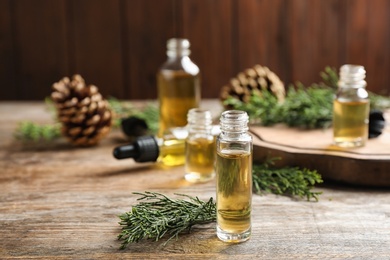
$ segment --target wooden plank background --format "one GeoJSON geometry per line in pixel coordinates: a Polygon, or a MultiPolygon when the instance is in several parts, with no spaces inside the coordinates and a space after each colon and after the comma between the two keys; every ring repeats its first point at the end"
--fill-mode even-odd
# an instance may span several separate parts
{"type": "Polygon", "coordinates": [[[368,89],[381,94],[390,94],[390,1],[386,0],[215,0],[147,0],[0,0],[0,100],[41,100],[50,94],[51,84],[64,76],[80,73],[88,83],[96,84],[104,95],[127,99],[155,99],[157,95],[155,77],[156,70],[165,60],[165,43],[169,37],[188,37],[192,45],[192,58],[202,70],[202,98],[217,98],[222,86],[241,70],[259,64],[267,66],[277,73],[285,83],[300,81],[306,84],[319,81],[319,73],[327,64],[337,68],[346,63],[357,63],[365,66],[367,70],[368,89]]]}

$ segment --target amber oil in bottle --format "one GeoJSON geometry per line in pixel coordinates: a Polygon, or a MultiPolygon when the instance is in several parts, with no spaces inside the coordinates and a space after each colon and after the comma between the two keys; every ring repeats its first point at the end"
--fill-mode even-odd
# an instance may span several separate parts
{"type": "Polygon", "coordinates": [[[214,167],[216,150],[215,152],[215,139],[211,132],[212,128],[212,117],[210,111],[198,108],[194,108],[189,110],[187,118],[188,124],[187,123],[188,135],[186,141],[185,152],[186,150],[185,172],[185,179],[190,182],[207,182],[215,177],[214,167]]]}
{"type": "Polygon", "coordinates": [[[156,161],[163,166],[179,166],[185,164],[185,143],[188,133],[187,129],[184,127],[179,127],[175,128],[167,129],[164,133],[163,137],[157,138],[159,145],[159,156],[156,161]]]}
{"type": "Polygon", "coordinates": [[[113,156],[117,159],[133,158],[137,162],[143,163],[144,162],[157,162],[159,166],[166,167],[183,165],[185,160],[185,141],[188,133],[186,128],[176,128],[174,129],[170,129],[169,134],[167,134],[162,138],[155,136],[141,136],[135,139],[132,143],[116,147],[113,151],[113,156]]]}
{"type": "Polygon", "coordinates": [[[167,53],[168,59],[159,70],[157,74],[157,80],[160,114],[159,129],[158,136],[162,137],[167,129],[178,127],[184,127],[187,123],[187,114],[189,109],[198,107],[200,100],[200,74],[199,69],[195,63],[189,58],[190,52],[190,42],[186,39],[180,39],[174,38],[167,41],[167,53]]]}
{"type": "Polygon", "coordinates": [[[334,101],[333,110],[333,122],[334,144],[341,147],[357,147],[364,146],[368,138],[368,129],[369,105],[368,92],[366,91],[365,70],[363,66],[346,64],[342,66],[340,70],[340,79],[338,83],[338,90],[334,101]]]}
{"type": "Polygon", "coordinates": [[[235,110],[230,110],[222,113],[220,121],[221,133],[217,138],[216,147],[217,154],[216,163],[217,189],[217,237],[223,241],[235,243],[247,241],[251,235],[251,211],[252,189],[252,138],[248,133],[248,116],[246,112],[235,110]]]}

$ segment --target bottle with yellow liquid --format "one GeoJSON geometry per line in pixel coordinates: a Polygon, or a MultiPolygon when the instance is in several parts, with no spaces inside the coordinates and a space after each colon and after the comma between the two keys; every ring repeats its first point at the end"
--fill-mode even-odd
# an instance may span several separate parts
{"type": "Polygon", "coordinates": [[[243,242],[249,239],[251,235],[251,222],[252,178],[252,138],[248,133],[248,116],[245,111],[231,110],[222,113],[220,121],[221,133],[217,139],[216,146],[217,155],[216,162],[217,194],[217,235],[220,240],[233,243],[243,242]]]}
{"type": "Polygon", "coordinates": [[[185,151],[186,156],[185,165],[185,179],[190,182],[206,182],[214,178],[215,174],[214,170],[215,154],[215,139],[212,133],[212,118],[211,111],[198,108],[194,108],[188,111],[187,122],[188,136],[186,140],[185,151]]]}
{"type": "Polygon", "coordinates": [[[142,136],[134,140],[133,143],[116,147],[113,151],[113,156],[117,159],[133,158],[137,162],[156,162],[162,166],[179,166],[185,164],[185,142],[188,132],[186,128],[175,128],[166,131],[163,137],[151,136],[142,136]]]}
{"type": "Polygon", "coordinates": [[[368,138],[368,132],[369,114],[370,106],[368,93],[365,88],[366,84],[365,78],[366,72],[363,66],[346,64],[340,68],[340,75],[338,85],[338,90],[334,101],[333,110],[333,137],[335,145],[348,148],[364,146],[368,138]]]}
{"type": "Polygon", "coordinates": [[[199,107],[200,99],[200,72],[198,67],[190,58],[190,42],[186,39],[171,38],[167,43],[167,60],[158,71],[157,76],[158,93],[160,113],[158,137],[162,137],[167,129],[178,127],[184,127],[187,123],[187,114],[190,109],[193,108],[199,107]]]}

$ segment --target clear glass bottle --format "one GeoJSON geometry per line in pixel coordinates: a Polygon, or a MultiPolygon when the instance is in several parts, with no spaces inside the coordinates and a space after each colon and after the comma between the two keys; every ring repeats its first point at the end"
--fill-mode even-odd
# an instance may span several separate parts
{"type": "Polygon", "coordinates": [[[188,124],[187,123],[188,135],[186,140],[185,151],[186,156],[185,165],[185,179],[190,182],[207,182],[215,177],[214,167],[215,157],[215,139],[212,133],[212,118],[211,111],[198,108],[194,108],[189,110],[187,118],[188,124]]]}
{"type": "Polygon", "coordinates": [[[190,42],[186,39],[171,38],[167,43],[167,53],[168,59],[159,70],[157,74],[158,96],[159,100],[160,112],[159,130],[158,135],[159,137],[163,136],[166,129],[185,126],[187,123],[187,114],[189,109],[199,107],[200,99],[200,72],[198,66],[192,62],[189,56],[190,54],[190,42]]]}
{"type": "Polygon", "coordinates": [[[159,156],[157,159],[158,163],[163,166],[179,166],[185,164],[185,141],[189,131],[184,127],[175,127],[177,128],[172,128],[165,131],[163,138],[157,138],[159,146],[159,156]]]}
{"type": "Polygon", "coordinates": [[[217,190],[217,237],[223,241],[236,243],[243,242],[249,239],[251,234],[251,212],[252,190],[252,153],[253,149],[252,138],[248,133],[248,116],[246,112],[237,110],[230,110],[222,113],[220,120],[221,134],[217,137],[216,148],[217,153],[216,166],[217,190]]]}
{"type": "Polygon", "coordinates": [[[136,139],[130,144],[119,146],[113,149],[113,156],[117,159],[133,158],[137,162],[156,162],[162,166],[177,166],[184,165],[185,161],[185,143],[188,133],[187,128],[175,128],[173,129],[169,129],[162,138],[155,136],[142,136],[136,139]]]}
{"type": "Polygon", "coordinates": [[[365,88],[366,84],[365,78],[366,72],[363,66],[346,64],[340,68],[340,75],[338,85],[338,89],[333,106],[333,134],[334,144],[341,147],[357,147],[364,146],[368,138],[369,108],[370,110],[369,98],[368,93],[365,88]]]}

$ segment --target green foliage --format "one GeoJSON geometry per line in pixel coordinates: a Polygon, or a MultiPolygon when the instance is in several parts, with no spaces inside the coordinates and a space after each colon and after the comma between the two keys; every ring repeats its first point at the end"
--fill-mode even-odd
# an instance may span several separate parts
{"type": "Polygon", "coordinates": [[[250,119],[251,123],[260,123],[264,125],[272,125],[283,121],[282,120],[280,114],[280,105],[275,95],[268,91],[264,91],[260,92],[255,92],[250,96],[250,100],[246,103],[230,96],[224,103],[224,105],[232,106],[234,109],[246,111],[250,119]]]}
{"type": "Polygon", "coordinates": [[[370,109],[372,110],[374,109],[383,111],[390,108],[390,97],[388,97],[376,94],[372,92],[369,92],[370,105],[370,109]]]}
{"type": "Polygon", "coordinates": [[[138,242],[144,239],[154,239],[157,241],[166,235],[170,237],[165,243],[176,237],[183,232],[190,232],[193,226],[210,223],[216,221],[216,205],[211,197],[207,202],[201,200],[197,197],[190,197],[192,196],[178,194],[190,200],[178,199],[172,199],[162,194],[151,192],[133,193],[142,196],[137,200],[141,201],[137,205],[133,206],[131,211],[125,213],[119,216],[120,220],[119,224],[123,227],[117,238],[122,241],[121,249],[125,248],[131,243],[138,242]]]}
{"type": "Polygon", "coordinates": [[[149,104],[141,110],[135,112],[134,115],[135,116],[144,120],[148,126],[149,129],[151,133],[157,133],[159,125],[159,111],[158,107],[154,104],[149,104]]]}
{"type": "Polygon", "coordinates": [[[14,135],[17,140],[26,141],[31,141],[35,142],[42,141],[51,141],[61,136],[60,125],[58,124],[39,124],[29,121],[24,121],[19,124],[19,125],[15,131],[14,135]]]}
{"type": "Polygon", "coordinates": [[[46,124],[41,124],[34,122],[26,120],[20,122],[14,132],[14,138],[21,141],[26,142],[34,142],[47,141],[51,141],[60,137],[61,135],[61,125],[57,122],[56,113],[56,109],[52,100],[50,97],[46,97],[45,100],[46,110],[52,115],[54,123],[46,124]]]}
{"type": "Polygon", "coordinates": [[[269,165],[273,163],[273,159],[267,162],[253,166],[253,184],[254,192],[258,194],[269,193],[273,193],[279,195],[286,195],[296,197],[305,198],[309,201],[313,199],[318,202],[318,196],[322,193],[311,191],[315,184],[323,182],[321,175],[314,170],[302,169],[295,167],[291,167],[273,168],[269,165]]]}
{"type": "Polygon", "coordinates": [[[320,76],[322,80],[323,84],[335,90],[338,88],[338,83],[339,77],[338,79],[338,74],[337,70],[333,67],[332,67],[326,66],[328,67],[325,67],[324,71],[320,72],[320,76]]]}
{"type": "Polygon", "coordinates": [[[230,96],[223,104],[233,106],[235,109],[247,111],[252,124],[260,123],[266,126],[273,125],[279,123],[284,123],[292,127],[315,128],[321,128],[330,126],[332,119],[333,101],[334,91],[330,88],[324,85],[313,85],[306,89],[300,82],[295,86],[289,86],[284,103],[279,103],[274,95],[268,91],[264,91],[260,93],[253,93],[248,103],[245,103],[230,96]]]}
{"type": "Polygon", "coordinates": [[[113,113],[114,113],[113,126],[118,127],[120,126],[121,120],[123,118],[133,115],[136,111],[136,110],[133,105],[129,102],[121,101],[113,97],[111,97],[107,99],[107,100],[113,113]]]}
{"type": "Polygon", "coordinates": [[[288,91],[285,101],[280,107],[280,115],[282,119],[282,122],[292,127],[302,127],[311,129],[316,128],[322,128],[329,127],[331,124],[333,112],[333,106],[334,90],[326,86],[322,86],[314,84],[306,89],[301,83],[297,83],[295,88],[291,86],[288,91]]]}

